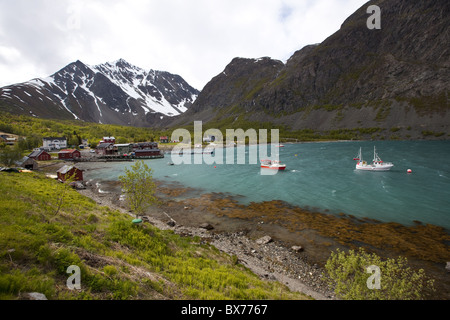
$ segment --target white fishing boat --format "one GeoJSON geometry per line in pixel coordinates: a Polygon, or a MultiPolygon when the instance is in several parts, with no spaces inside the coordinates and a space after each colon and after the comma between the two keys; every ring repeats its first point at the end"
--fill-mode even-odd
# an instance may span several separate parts
{"type": "Polygon", "coordinates": [[[286,169],[286,165],[285,164],[281,164],[280,161],[276,160],[261,160],[261,168],[265,169],[269,169],[278,170],[282,171],[286,169]]]}
{"type": "Polygon", "coordinates": [[[356,165],[356,169],[358,170],[375,171],[389,171],[393,166],[394,168],[394,164],[390,162],[386,162],[382,161],[376,151],[376,147],[374,147],[374,157],[372,161],[370,164],[362,158],[362,148],[360,148],[358,155],[353,159],[357,161],[356,165]]]}

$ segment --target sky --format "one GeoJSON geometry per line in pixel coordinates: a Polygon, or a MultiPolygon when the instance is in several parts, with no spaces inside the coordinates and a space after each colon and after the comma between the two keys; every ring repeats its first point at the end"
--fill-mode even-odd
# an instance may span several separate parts
{"type": "Polygon", "coordinates": [[[368,1],[366,0],[0,0],[0,87],[39,78],[50,76],[70,63],[79,60],[88,65],[95,65],[123,58],[130,63],[147,70],[151,69],[165,71],[180,75],[193,87],[200,90],[214,77],[223,71],[234,57],[252,58],[269,57],[285,62],[296,51],[307,45],[321,42],[338,30],[345,19],[368,1]]]}

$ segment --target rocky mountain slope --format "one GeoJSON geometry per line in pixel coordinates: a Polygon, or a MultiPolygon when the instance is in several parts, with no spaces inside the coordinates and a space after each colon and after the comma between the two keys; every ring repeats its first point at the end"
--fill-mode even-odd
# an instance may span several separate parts
{"type": "Polygon", "coordinates": [[[268,58],[258,59],[235,59],[217,76],[207,84],[190,110],[175,120],[175,126],[201,119],[212,124],[222,122],[227,118],[251,122],[269,122],[275,125],[282,125],[291,130],[311,129],[323,131],[358,128],[381,128],[402,137],[420,138],[423,132],[447,137],[450,132],[450,104],[449,100],[450,78],[449,25],[450,2],[443,0],[429,1],[384,0],[368,2],[348,18],[337,32],[318,45],[310,45],[298,51],[285,63],[268,58]],[[381,7],[381,29],[370,30],[367,26],[369,15],[366,10],[371,3],[381,7]]]}
{"type": "Polygon", "coordinates": [[[0,88],[0,109],[14,113],[31,115],[44,118],[75,119],[99,123],[145,126],[158,121],[162,118],[178,115],[184,112],[190,107],[200,93],[179,76],[167,72],[151,70],[147,71],[132,65],[122,59],[111,63],[107,63],[94,66],[89,66],[79,61],[70,64],[51,76],[43,79],[36,79],[23,83],[0,88]]]}

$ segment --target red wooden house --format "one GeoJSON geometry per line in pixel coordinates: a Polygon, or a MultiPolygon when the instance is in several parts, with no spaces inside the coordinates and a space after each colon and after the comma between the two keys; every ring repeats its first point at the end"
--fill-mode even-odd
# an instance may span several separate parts
{"type": "Polygon", "coordinates": [[[81,158],[81,152],[75,149],[65,149],[67,150],[63,150],[58,153],[58,159],[63,160],[65,160],[70,159],[68,160],[74,159],[81,158]]]}
{"type": "Polygon", "coordinates": [[[33,159],[37,161],[47,161],[51,160],[51,156],[50,154],[43,150],[36,150],[38,151],[33,151],[28,157],[33,159]]]}
{"type": "Polygon", "coordinates": [[[100,142],[99,140],[99,144],[105,143],[109,143],[114,144],[116,143],[116,141],[115,137],[103,137],[103,138],[100,142]]]}
{"type": "Polygon", "coordinates": [[[83,181],[83,170],[77,168],[73,166],[66,165],[57,171],[57,176],[59,180],[64,181],[71,179],[74,181],[83,181]]]}

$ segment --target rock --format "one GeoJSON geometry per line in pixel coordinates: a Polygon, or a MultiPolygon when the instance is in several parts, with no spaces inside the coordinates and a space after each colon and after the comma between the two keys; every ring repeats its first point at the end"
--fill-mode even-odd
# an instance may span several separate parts
{"type": "Polygon", "coordinates": [[[450,273],[450,262],[447,262],[446,267],[445,266],[446,271],[450,273]]]}
{"type": "Polygon", "coordinates": [[[174,227],[176,225],[175,221],[171,220],[172,221],[167,222],[167,225],[171,227],[174,227]]]}
{"type": "Polygon", "coordinates": [[[82,184],[84,183],[78,182],[74,182],[70,183],[70,186],[77,190],[83,190],[87,188],[82,184]]]}
{"type": "Polygon", "coordinates": [[[261,238],[257,240],[256,239],[256,243],[260,245],[264,245],[269,243],[273,241],[271,237],[269,236],[265,236],[261,238]]]}
{"type": "Polygon", "coordinates": [[[34,292],[32,293],[26,293],[22,294],[22,299],[25,300],[48,300],[45,294],[34,292]]]}
{"type": "Polygon", "coordinates": [[[303,247],[299,246],[292,246],[291,249],[296,252],[299,253],[297,252],[302,252],[304,250],[303,247]]]}
{"type": "Polygon", "coordinates": [[[208,230],[211,230],[215,228],[210,224],[206,223],[205,223],[204,223],[200,225],[200,228],[208,230]]]}

